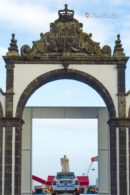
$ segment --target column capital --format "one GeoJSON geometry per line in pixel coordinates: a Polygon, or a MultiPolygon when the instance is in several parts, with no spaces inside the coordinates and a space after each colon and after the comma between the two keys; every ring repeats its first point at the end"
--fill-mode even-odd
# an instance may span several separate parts
{"type": "Polygon", "coordinates": [[[9,117],[11,118],[6,117],[2,117],[1,119],[0,117],[0,127],[20,127],[21,128],[24,123],[23,119],[22,118],[12,117],[13,118],[9,117]]]}
{"type": "Polygon", "coordinates": [[[129,58],[130,57],[126,57],[122,60],[118,60],[116,64],[117,64],[117,69],[126,69],[126,64],[129,58]]]}
{"type": "Polygon", "coordinates": [[[108,123],[110,127],[114,127],[123,128],[121,127],[126,128],[130,128],[130,118],[113,118],[109,120],[108,123]]]}

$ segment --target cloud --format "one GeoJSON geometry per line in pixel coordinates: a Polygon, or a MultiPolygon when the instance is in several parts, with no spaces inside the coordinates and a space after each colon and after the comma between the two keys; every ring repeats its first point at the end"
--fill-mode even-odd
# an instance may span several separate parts
{"type": "MultiPolygon", "coordinates": [[[[40,32],[45,32],[49,31],[50,26],[49,28],[50,23],[55,21],[58,18],[57,9],[55,6],[59,7],[59,9],[63,9],[62,8],[65,3],[68,3],[70,8],[71,9],[78,6],[82,8],[83,8],[83,4],[82,6],[83,1],[75,3],[75,1],[73,0],[70,3],[68,2],[57,0],[52,0],[51,2],[46,0],[44,2],[40,0],[38,1],[32,0],[34,1],[27,1],[23,0],[22,2],[14,0],[11,1],[7,0],[1,0],[0,3],[0,22],[4,22],[4,24],[8,26],[9,29],[13,28],[20,32],[35,34],[40,34],[40,32]]],[[[83,14],[81,10],[82,9],[77,8],[79,11],[77,15],[75,12],[75,18],[82,22],[84,26],[82,30],[88,33],[92,33],[93,35],[92,39],[97,42],[100,42],[102,46],[106,44],[110,44],[110,42],[117,33],[116,23],[114,20],[101,18],[101,19],[90,18],[86,18],[83,10],[83,14]],[[97,29],[98,26],[98,31],[97,29]]],[[[91,3],[86,1],[86,5],[91,5],[91,3]]],[[[97,4],[100,0],[96,0],[95,3],[97,4]]],[[[117,1],[121,2],[121,0],[117,1]]]]}
{"type": "Polygon", "coordinates": [[[124,52],[127,53],[125,54],[129,56],[130,54],[130,36],[129,38],[130,30],[130,23],[127,21],[130,21],[130,15],[129,15],[125,17],[124,25],[122,29],[121,28],[121,33],[122,47],[124,48],[124,52]]]}
{"type": "Polygon", "coordinates": [[[8,49],[0,46],[0,56],[4,56],[6,54],[7,50],[8,49]]]}
{"type": "MultiPolygon", "coordinates": [[[[1,0],[0,3],[0,22],[4,22],[7,26],[11,28],[15,28],[21,32],[29,32],[33,34],[38,34],[41,32],[45,32],[49,31],[49,24],[54,21],[58,17],[57,12],[57,8],[53,6],[56,6],[60,8],[58,9],[63,8],[60,6],[64,5],[65,1],[63,0],[62,1],[58,0],[51,0],[51,2],[46,0],[44,2],[40,0],[27,1],[23,0],[22,2],[14,0],[11,1],[7,0],[1,0]]],[[[84,26],[83,30],[86,32],[94,34],[93,35],[92,39],[96,41],[101,43],[101,47],[105,44],[109,44],[117,32],[117,21],[113,19],[106,19],[86,18],[84,12],[84,15],[81,15],[80,9],[77,15],[75,13],[75,18],[76,18],[85,25],[84,26]]],[[[70,2],[66,2],[70,4],[70,9],[73,9],[73,5],[76,7],[80,5],[83,9],[82,1],[75,4],[74,0],[70,2]]],[[[110,2],[112,3],[110,4],[116,4],[120,5],[123,1],[125,6],[129,1],[127,0],[115,0],[110,2]]],[[[126,24],[123,29],[124,29],[124,31],[130,30],[126,24]]],[[[123,21],[120,17],[120,25],[118,25],[118,26],[122,25],[123,27],[123,21]]],[[[91,3],[86,1],[86,5],[91,5],[91,3]]],[[[91,1],[96,3],[96,4],[100,1],[98,0],[94,1],[91,1]]]]}
{"type": "Polygon", "coordinates": [[[31,3],[30,4],[26,3],[20,4],[15,1],[11,2],[7,0],[1,0],[0,3],[0,21],[7,23],[10,27],[10,29],[12,25],[22,30],[23,31],[32,31],[33,33],[40,32],[45,30],[46,31],[48,27],[50,22],[54,20],[57,16],[58,15],[54,12],[49,12],[46,7],[42,8],[41,9],[40,5],[36,5],[31,3]]]}
{"type": "Polygon", "coordinates": [[[122,45],[123,43],[122,47],[124,48],[124,53],[128,56],[130,56],[130,42],[129,31],[128,33],[124,32],[122,32],[122,45]]]}
{"type": "MultiPolygon", "coordinates": [[[[25,1],[22,1],[22,3],[17,3],[20,1],[15,1],[15,0],[10,2],[9,0],[1,0],[0,3],[0,21],[3,22],[12,28],[12,26],[21,31],[26,32],[28,31],[35,34],[37,33],[49,31],[49,26],[50,22],[53,22],[58,17],[57,14],[57,10],[55,11],[50,10],[50,9],[52,2],[50,3],[49,1],[45,1],[43,5],[40,0],[36,5],[35,0],[30,3],[25,1]]],[[[93,39],[98,40],[103,43],[107,42],[110,37],[115,30],[113,25],[109,22],[106,23],[106,21],[102,19],[101,20],[89,19],[85,18],[85,12],[83,16],[79,15],[79,14],[75,16],[80,22],[84,23],[84,27],[85,31],[88,31],[93,33],[93,39]],[[98,27],[98,32],[97,29],[97,25],[98,27]]],[[[62,3],[58,0],[54,0],[53,2],[61,4],[63,4],[63,0],[62,3]]],[[[73,0],[70,4],[75,3],[73,0]]],[[[74,6],[77,6],[77,2],[76,5],[74,6]]]]}
{"type": "Polygon", "coordinates": [[[108,19],[102,19],[104,18],[100,19],[90,18],[86,18],[85,15],[83,16],[78,16],[77,18],[82,22],[84,26],[83,27],[83,31],[87,32],[88,33],[92,33],[93,35],[92,39],[96,41],[96,42],[100,42],[102,44],[100,45],[108,44],[108,43],[110,39],[113,35],[115,33],[116,35],[116,30],[114,25],[110,22],[112,21],[108,19]],[[98,31],[97,29],[98,26],[98,31]]]}
{"type": "Polygon", "coordinates": [[[74,95],[74,91],[70,88],[67,89],[63,91],[63,95],[68,98],[71,97],[75,96],[74,95]]]}
{"type": "Polygon", "coordinates": [[[110,3],[113,5],[117,5],[115,6],[119,5],[117,6],[124,5],[122,6],[127,5],[125,6],[129,5],[130,5],[130,1],[128,0],[110,0],[110,3]]]}

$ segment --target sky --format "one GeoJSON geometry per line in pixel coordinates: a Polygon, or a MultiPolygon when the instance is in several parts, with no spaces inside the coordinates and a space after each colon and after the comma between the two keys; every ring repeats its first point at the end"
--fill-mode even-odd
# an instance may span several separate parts
{"type": "MultiPolygon", "coordinates": [[[[49,24],[58,18],[57,11],[64,8],[64,4],[67,3],[69,8],[75,10],[75,18],[83,23],[83,32],[92,33],[93,35],[92,39],[100,43],[101,47],[104,45],[110,45],[113,50],[117,34],[120,33],[122,44],[127,57],[130,55],[130,37],[129,39],[130,31],[130,0],[107,0],[103,1],[99,0],[81,0],[77,1],[71,0],[7,0],[0,0],[0,74],[0,86],[5,92],[5,80],[6,76],[5,71],[5,64],[2,57],[7,51],[10,41],[12,33],[15,33],[19,49],[20,50],[21,46],[25,44],[32,46],[32,41],[38,40],[40,37],[40,33],[49,31],[49,24]]],[[[88,154],[90,150],[92,155],[97,155],[97,121],[78,120],[77,122],[70,120],[51,120],[33,120],[33,173],[44,178],[49,174],[59,171],[60,167],[60,157],[65,154],[70,158],[70,162],[75,171],[79,174],[86,171],[90,161],[90,154],[88,154]],[[77,144],[72,147],[71,139],[74,135],[76,139],[85,140],[80,142],[81,151],[76,153],[81,155],[82,163],[76,168],[77,164],[74,164],[77,144]],[[95,136],[95,149],[92,148],[93,144],[83,145],[86,141],[85,136],[88,140],[92,137],[93,131],[95,136]],[[56,142],[61,139],[64,134],[64,140],[67,140],[67,148],[63,148],[66,144],[58,143],[56,142]],[[39,169],[37,160],[39,160],[43,165],[46,158],[46,170],[42,167],[39,169]],[[53,156],[53,164],[55,168],[51,170],[52,167],[47,167],[52,161],[53,156]],[[42,157],[35,158],[35,155],[38,155],[38,150],[42,157]],[[42,142],[41,138],[46,137],[47,141],[42,142]],[[49,156],[42,155],[48,151],[49,151],[49,156]],[[43,125],[45,129],[43,133],[42,129],[43,125]],[[81,132],[79,135],[79,127],[81,132]],[[55,133],[52,133],[54,129],[55,133]],[[84,151],[84,150],[86,150],[86,155],[84,151]],[[54,135],[54,137],[49,135],[54,135]]],[[[64,80],[56,81],[49,83],[37,90],[33,96],[29,100],[27,104],[29,106],[105,106],[105,105],[101,98],[94,90],[82,83],[76,81],[64,80]]],[[[126,75],[126,91],[130,90],[130,79],[129,75],[130,71],[130,60],[127,64],[126,75]]],[[[97,164],[95,164],[96,170],[97,168],[97,164]]]]}

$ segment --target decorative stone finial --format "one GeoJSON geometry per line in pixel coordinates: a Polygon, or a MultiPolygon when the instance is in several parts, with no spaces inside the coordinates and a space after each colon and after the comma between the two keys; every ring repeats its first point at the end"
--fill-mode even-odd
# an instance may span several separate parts
{"type": "Polygon", "coordinates": [[[120,40],[120,34],[117,34],[117,38],[119,42],[120,40]]]}
{"type": "Polygon", "coordinates": [[[61,10],[58,11],[59,18],[61,21],[65,21],[68,20],[66,21],[72,20],[74,15],[74,11],[73,10],[69,10],[68,7],[68,6],[69,5],[65,4],[65,9],[61,10]]]}
{"type": "Polygon", "coordinates": [[[120,34],[117,34],[117,40],[115,41],[115,45],[113,55],[115,57],[122,57],[126,55],[123,53],[124,48],[123,50],[120,38],[120,34]]]}
{"type": "Polygon", "coordinates": [[[15,34],[12,34],[11,42],[10,43],[10,47],[8,49],[7,56],[19,56],[18,50],[17,41],[15,38],[15,34]]]}

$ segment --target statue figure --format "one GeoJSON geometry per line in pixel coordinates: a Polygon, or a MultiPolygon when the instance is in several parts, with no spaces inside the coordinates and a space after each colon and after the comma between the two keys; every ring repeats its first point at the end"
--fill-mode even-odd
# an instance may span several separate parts
{"type": "Polygon", "coordinates": [[[69,160],[65,154],[63,158],[61,158],[62,173],[63,172],[69,172],[69,160]]]}

